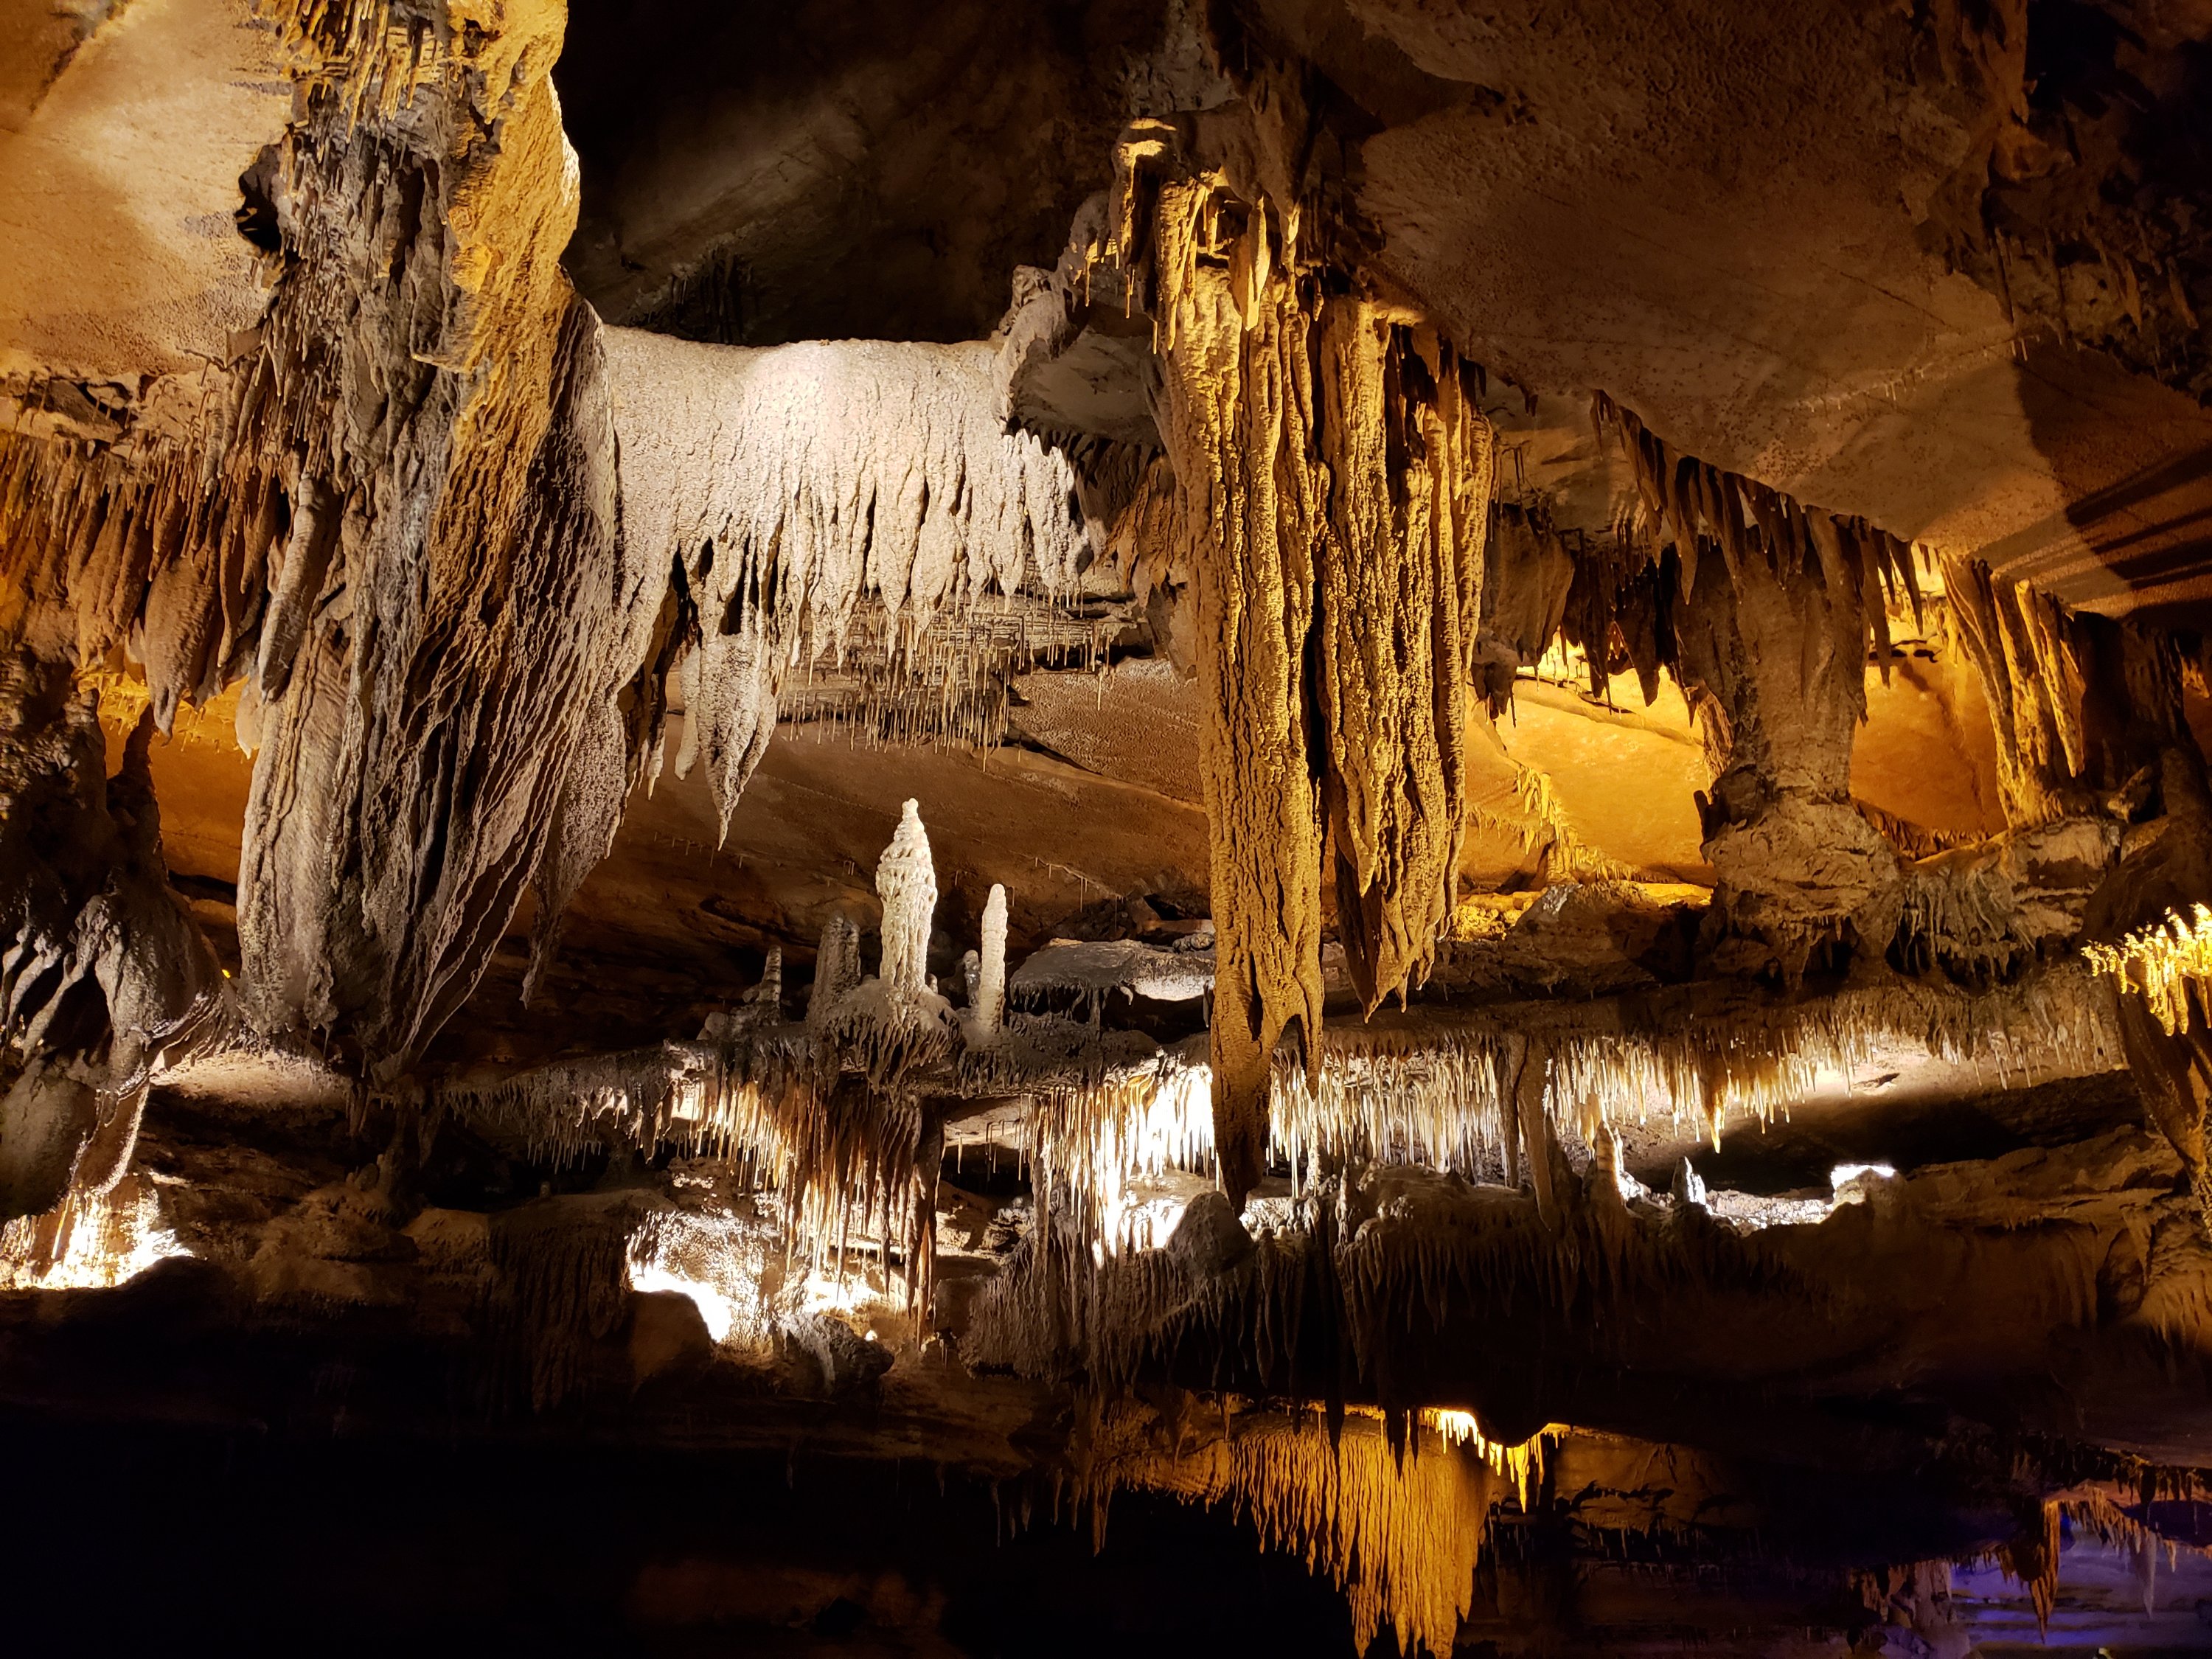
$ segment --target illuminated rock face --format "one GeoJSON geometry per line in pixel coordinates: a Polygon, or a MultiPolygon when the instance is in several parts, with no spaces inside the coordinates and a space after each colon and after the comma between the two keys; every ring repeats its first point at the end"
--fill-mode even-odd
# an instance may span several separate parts
{"type": "MultiPolygon", "coordinates": [[[[1005,1495],[1047,1479],[1096,1516],[1118,1491],[1237,1511],[1341,1603],[1327,1643],[1556,1649],[1604,1565],[1813,1530],[1787,1496],[1857,1471],[1847,1503],[2012,1573],[2024,1619],[2067,1617],[2066,1552],[2188,1545],[2211,1422],[2212,796],[2202,759],[2208,257],[2201,23],[2117,6],[1603,8],[1129,3],[905,7],[851,0],[709,19],[692,1],[134,4],[1,26],[0,477],[0,1398],[156,1421],[325,1423],[374,1443],[565,1444],[935,1466],[1005,1495]]],[[[1833,1571],[1776,1626],[1966,1650],[1948,1566],[1905,1554],[1833,1571]]],[[[954,1582],[961,1551],[843,1535],[787,1543],[844,1588],[767,1621],[976,1631],[888,1570],[853,1589],[860,1555],[954,1582]]],[[[727,1613],[696,1563],[630,1598],[727,1613]]]]}

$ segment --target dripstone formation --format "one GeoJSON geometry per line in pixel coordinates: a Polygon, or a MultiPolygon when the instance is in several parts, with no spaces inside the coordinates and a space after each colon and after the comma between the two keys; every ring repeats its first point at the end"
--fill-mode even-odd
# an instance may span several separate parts
{"type": "Polygon", "coordinates": [[[2212,1650],[2212,798],[2199,733],[2212,730],[2209,15],[2124,0],[1850,5],[890,0],[131,0],[0,22],[0,1433],[19,1476],[24,1626],[100,1594],[171,1634],[202,1600],[398,1632],[451,1624],[673,1651],[709,1639],[785,1652],[1972,1653],[2030,1634],[2081,1652],[2212,1650]],[[267,1521],[306,1492],[421,1494],[340,1503],[319,1557],[267,1521]],[[446,1595],[449,1514],[501,1563],[446,1595]],[[135,1522],[161,1492],[192,1536],[155,1550],[135,1522]]]}

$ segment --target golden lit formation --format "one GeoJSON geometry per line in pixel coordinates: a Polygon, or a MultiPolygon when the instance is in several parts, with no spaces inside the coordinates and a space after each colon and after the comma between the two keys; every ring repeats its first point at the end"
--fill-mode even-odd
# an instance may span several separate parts
{"type": "Polygon", "coordinates": [[[2134,0],[1434,4],[1384,0],[28,0],[0,9],[0,1442],[19,1501],[0,1507],[0,1634],[29,1651],[46,1627],[196,1650],[196,1617],[404,1645],[495,1629],[503,1645],[846,1654],[1906,1655],[2197,1651],[2212,1589],[2212,10],[2134,0]]]}
{"type": "Polygon", "coordinates": [[[2142,996],[2162,1029],[2169,1036],[2185,1035],[2197,1024],[2212,1025],[2212,910],[2200,902],[2189,915],[2173,911],[2162,921],[2127,935],[2112,945],[2094,942],[2084,945],[2083,956],[2094,969],[2113,978],[2123,994],[2132,993],[2142,996]]]}

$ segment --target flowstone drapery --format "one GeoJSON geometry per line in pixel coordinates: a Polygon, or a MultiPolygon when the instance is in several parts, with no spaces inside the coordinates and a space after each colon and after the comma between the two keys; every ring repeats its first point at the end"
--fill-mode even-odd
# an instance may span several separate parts
{"type": "MultiPolygon", "coordinates": [[[[280,4],[266,9],[298,82],[295,119],[254,172],[271,215],[267,314],[195,392],[147,388],[144,429],[118,447],[88,444],[23,422],[8,438],[0,527],[9,596],[0,636],[26,678],[18,714],[57,740],[76,780],[47,780],[82,804],[85,847],[128,841],[112,857],[139,896],[103,911],[84,894],[70,931],[104,914],[106,1029],[23,1028],[39,1075],[108,1053],[122,1071],[94,1086],[134,1103],[150,1054],[196,1023],[215,975],[204,942],[163,885],[142,738],[100,814],[100,729],[58,684],[135,662],[143,669],[155,726],[245,676],[237,730],[259,753],[244,834],[238,910],[246,1009],[271,1032],[311,1028],[380,1077],[403,1072],[478,981],[528,887],[538,888],[540,940],[612,832],[635,758],[616,704],[632,686],[659,594],[622,566],[597,322],[558,268],[576,203],[549,71],[563,20],[556,4],[504,5],[494,27],[437,13],[395,32],[380,6],[280,4]]],[[[100,1109],[101,1123],[136,1123],[135,1105],[100,1109]]],[[[10,857],[9,878],[35,894],[35,872],[10,857]]]]}
{"type": "MultiPolygon", "coordinates": [[[[1048,598],[1069,592],[1091,546],[1074,505],[1075,477],[1064,454],[1028,434],[1005,431],[994,414],[994,352],[989,343],[820,342],[756,350],[703,345],[623,330],[606,332],[621,445],[624,533],[636,557],[676,572],[696,629],[679,659],[686,725],[675,769],[683,776],[702,757],[725,827],[773,732],[787,683],[845,654],[857,610],[878,614],[893,657],[918,650],[932,623],[980,617],[1023,592],[1048,598]]],[[[954,653],[953,672],[981,674],[982,653],[954,653]]]]}

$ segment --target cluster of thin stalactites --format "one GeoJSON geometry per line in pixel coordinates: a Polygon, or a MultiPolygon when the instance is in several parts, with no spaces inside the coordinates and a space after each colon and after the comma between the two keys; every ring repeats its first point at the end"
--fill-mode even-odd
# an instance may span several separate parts
{"type": "Polygon", "coordinates": [[[1474,1595],[1475,1568],[1499,1505],[1526,1499],[1552,1429],[1515,1445],[1498,1445],[1483,1436],[1470,1413],[1426,1412],[1417,1414],[1405,1443],[1393,1444],[1376,1413],[1355,1410],[1332,1430],[1316,1412],[1240,1417],[1201,1447],[1176,1453],[1121,1449],[1121,1436],[1104,1435],[1109,1450],[1095,1460],[1084,1483],[1096,1530],[1103,1533],[1107,1504],[1115,1490],[1159,1492],[1192,1504],[1223,1505],[1255,1527],[1263,1547],[1292,1554],[1338,1585],[1348,1599],[1357,1650],[1364,1651],[1382,1629],[1392,1630],[1403,1653],[1449,1654],[1474,1595]]]}
{"type": "Polygon", "coordinates": [[[2128,934],[2116,944],[2093,943],[2084,947],[2084,957],[2093,968],[2112,977],[2122,994],[2140,994],[2168,1036],[2186,1033],[2194,1025],[2212,1026],[2212,908],[2200,902],[2188,915],[2172,911],[2163,922],[2128,934]]]}
{"type": "MultiPolygon", "coordinates": [[[[1019,1015],[963,1048],[951,1024],[901,1015],[860,988],[842,993],[843,1018],[815,1024],[762,1024],[726,1037],[552,1065],[496,1083],[441,1091],[438,1108],[543,1157],[569,1158],[611,1142],[721,1158],[744,1184],[780,1194],[792,1244],[815,1268],[842,1267],[850,1238],[903,1260],[911,1295],[922,1285],[932,1249],[930,1105],[966,1092],[1027,1098],[1024,1152],[1037,1185],[1043,1227],[1073,1226],[1066,1257],[1071,1267],[1161,1243],[1144,1188],[1167,1177],[1210,1175],[1214,1158],[1211,1068],[1195,1044],[1163,1050],[1135,1034],[1101,1033],[1082,1023],[1019,1015]]],[[[1718,1141],[1726,1125],[1767,1121],[1824,1086],[1845,1089],[1863,1067],[1908,1052],[1981,1072],[1993,1085],[2050,1070],[2081,1075],[2112,1069],[2121,1054],[2107,1000],[2081,970],[2059,965],[2024,982],[1968,997],[1909,983],[1849,989],[1815,1004],[1743,1007],[1634,1029],[1592,1029],[1614,1015],[1602,1004],[1574,1022],[1547,1008],[1453,1017],[1435,1010],[1365,1027],[1328,1029],[1316,1072],[1286,1061],[1275,1068],[1271,1158],[1302,1184],[1322,1168],[1407,1163],[1514,1185],[1542,1179],[1547,1139],[1596,1146],[1623,1127],[1656,1124],[1718,1141]]]]}

